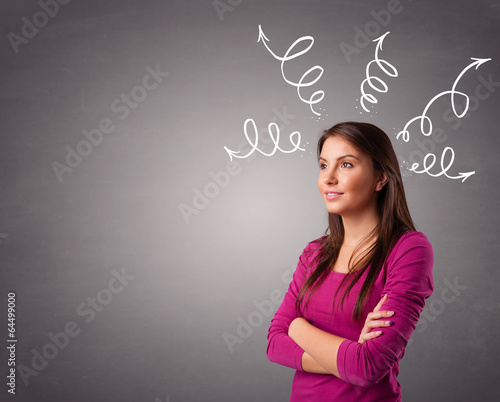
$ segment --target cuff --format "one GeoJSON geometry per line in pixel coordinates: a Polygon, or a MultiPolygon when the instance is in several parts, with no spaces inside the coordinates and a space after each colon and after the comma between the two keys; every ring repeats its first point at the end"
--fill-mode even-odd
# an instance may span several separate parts
{"type": "Polygon", "coordinates": [[[297,345],[293,353],[293,362],[295,370],[304,371],[302,368],[302,357],[304,353],[304,350],[300,347],[297,345]]]}
{"type": "Polygon", "coordinates": [[[349,348],[358,343],[347,339],[340,344],[337,354],[337,369],[339,373],[339,377],[343,380],[349,382],[346,371],[346,367],[345,367],[347,359],[346,358],[349,348]]]}

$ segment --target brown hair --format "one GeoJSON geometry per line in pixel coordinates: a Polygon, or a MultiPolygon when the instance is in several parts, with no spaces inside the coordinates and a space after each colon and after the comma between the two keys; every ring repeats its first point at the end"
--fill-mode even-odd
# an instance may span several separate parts
{"type": "MultiPolygon", "coordinates": [[[[367,235],[366,240],[375,240],[372,245],[353,261],[351,256],[349,263],[349,273],[345,275],[334,296],[333,303],[340,289],[346,285],[339,307],[341,307],[346,297],[355,284],[368,269],[367,274],[356,301],[353,313],[353,318],[361,321],[363,306],[390,252],[402,234],[408,231],[416,231],[408,208],[398,161],[390,140],[386,133],[372,124],[355,122],[340,123],[325,131],[318,141],[317,154],[319,159],[325,141],[331,137],[339,137],[347,141],[359,150],[370,157],[375,170],[383,172],[387,177],[387,182],[379,193],[377,199],[377,210],[379,218],[379,222],[372,232],[367,235]]],[[[323,240],[318,248],[317,266],[305,282],[297,296],[296,305],[298,310],[306,294],[308,302],[312,295],[326,279],[336,261],[344,240],[344,227],[341,215],[329,213],[329,227],[323,240]]]]}

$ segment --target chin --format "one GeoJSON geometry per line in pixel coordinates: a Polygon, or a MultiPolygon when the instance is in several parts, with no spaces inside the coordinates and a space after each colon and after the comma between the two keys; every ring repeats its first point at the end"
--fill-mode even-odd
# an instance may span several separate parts
{"type": "Polygon", "coordinates": [[[341,215],[341,210],[337,209],[339,208],[334,208],[330,207],[330,208],[327,207],[326,209],[328,213],[333,214],[341,215]]]}

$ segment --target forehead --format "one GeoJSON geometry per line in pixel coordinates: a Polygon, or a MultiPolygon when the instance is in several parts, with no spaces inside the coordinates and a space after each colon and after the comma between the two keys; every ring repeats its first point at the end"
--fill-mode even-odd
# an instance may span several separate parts
{"type": "Polygon", "coordinates": [[[336,158],[345,155],[353,155],[361,159],[365,156],[361,151],[352,144],[346,140],[342,138],[337,136],[333,136],[326,139],[323,145],[320,156],[323,158],[336,158]]]}

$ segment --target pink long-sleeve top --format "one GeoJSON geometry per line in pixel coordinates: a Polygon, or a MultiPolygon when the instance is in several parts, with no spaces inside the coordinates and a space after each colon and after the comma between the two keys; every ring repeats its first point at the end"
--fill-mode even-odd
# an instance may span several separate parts
{"type": "MultiPolygon", "coordinates": [[[[426,236],[419,232],[408,232],[401,237],[392,250],[375,282],[363,310],[363,319],[358,322],[352,319],[353,308],[368,270],[363,274],[344,301],[343,310],[336,309],[332,315],[332,299],[345,274],[332,271],[307,304],[302,303],[301,311],[297,312],[295,306],[296,297],[304,282],[317,265],[315,261],[322,238],[309,243],[300,257],[298,265],[283,301],[271,322],[268,335],[267,355],[270,361],[296,369],[293,381],[290,401],[350,401],[401,401],[401,387],[397,379],[399,371],[399,360],[403,357],[406,346],[424,307],[425,301],[433,292],[432,266],[434,261],[432,247],[426,236]],[[297,317],[303,317],[317,328],[344,338],[338,350],[337,365],[340,376],[308,373],[302,370],[301,359],[304,352],[288,335],[289,324],[297,317]],[[389,297],[380,310],[395,311],[391,319],[393,326],[381,328],[383,334],[362,344],[357,343],[367,315],[386,293],[389,297]]],[[[342,288],[337,297],[343,294],[342,288]]]]}

